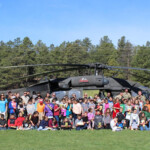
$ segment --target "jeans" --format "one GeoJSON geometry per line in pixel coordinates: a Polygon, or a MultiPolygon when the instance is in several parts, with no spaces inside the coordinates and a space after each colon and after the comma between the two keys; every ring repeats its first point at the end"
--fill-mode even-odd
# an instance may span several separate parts
{"type": "Polygon", "coordinates": [[[87,129],[87,126],[89,125],[85,124],[84,126],[78,126],[77,125],[76,130],[80,130],[87,129]]]}
{"type": "Polygon", "coordinates": [[[6,130],[6,127],[0,127],[0,130],[6,130]]]}
{"type": "Polygon", "coordinates": [[[147,126],[145,124],[145,127],[141,126],[140,125],[140,129],[141,131],[145,130],[149,130],[147,126]]]}
{"type": "Polygon", "coordinates": [[[38,131],[43,130],[48,130],[48,128],[44,128],[41,126],[37,129],[38,131]]]}
{"type": "Polygon", "coordinates": [[[58,127],[59,125],[59,116],[54,116],[57,121],[58,127]]]}

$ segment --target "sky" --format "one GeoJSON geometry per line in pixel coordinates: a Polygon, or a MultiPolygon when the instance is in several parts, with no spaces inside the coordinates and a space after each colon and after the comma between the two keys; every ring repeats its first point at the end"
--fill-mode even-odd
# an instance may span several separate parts
{"type": "Polygon", "coordinates": [[[100,38],[106,35],[110,38],[115,45],[117,45],[118,39],[122,36],[126,36],[126,39],[130,41],[134,45],[144,45],[146,41],[150,41],[150,4],[150,0],[0,0],[0,40],[6,42],[10,40],[13,40],[18,37],[22,39],[27,36],[29,37],[34,44],[39,40],[42,40],[48,47],[51,43],[57,46],[64,41],[74,41],[78,39],[83,39],[88,36],[93,44],[99,44],[100,38]]]}

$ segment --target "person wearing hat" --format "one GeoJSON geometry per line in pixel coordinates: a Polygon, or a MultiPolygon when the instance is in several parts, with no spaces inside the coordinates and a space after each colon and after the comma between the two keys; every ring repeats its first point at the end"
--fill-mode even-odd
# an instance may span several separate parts
{"type": "Polygon", "coordinates": [[[37,105],[37,110],[39,113],[39,120],[42,120],[44,115],[45,104],[43,103],[43,99],[40,99],[38,104],[37,105]]]}

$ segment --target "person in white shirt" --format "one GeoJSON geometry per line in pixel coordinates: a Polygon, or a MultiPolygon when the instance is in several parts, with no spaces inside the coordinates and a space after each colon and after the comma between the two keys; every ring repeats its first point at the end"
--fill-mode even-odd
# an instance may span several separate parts
{"type": "Polygon", "coordinates": [[[29,98],[29,95],[28,97],[27,92],[24,92],[24,95],[22,96],[21,97],[23,101],[23,104],[26,106],[28,102],[29,98]]]}
{"type": "Polygon", "coordinates": [[[121,131],[123,129],[117,126],[118,118],[115,117],[115,118],[111,120],[110,125],[112,129],[112,131],[121,131]]]}

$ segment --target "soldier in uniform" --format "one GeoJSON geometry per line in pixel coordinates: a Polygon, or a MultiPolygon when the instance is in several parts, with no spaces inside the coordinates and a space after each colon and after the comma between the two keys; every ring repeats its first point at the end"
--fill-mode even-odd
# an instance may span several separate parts
{"type": "Polygon", "coordinates": [[[114,99],[118,98],[120,100],[124,99],[123,98],[123,92],[120,92],[120,94],[114,97],[116,98],[114,99]]]}
{"type": "Polygon", "coordinates": [[[131,95],[128,91],[128,89],[125,89],[125,92],[123,94],[123,98],[126,99],[130,99],[131,97],[131,95]]]}
{"type": "Polygon", "coordinates": [[[140,100],[144,102],[146,101],[146,99],[144,95],[142,95],[142,91],[138,91],[138,96],[137,94],[136,99],[140,100]]]}

